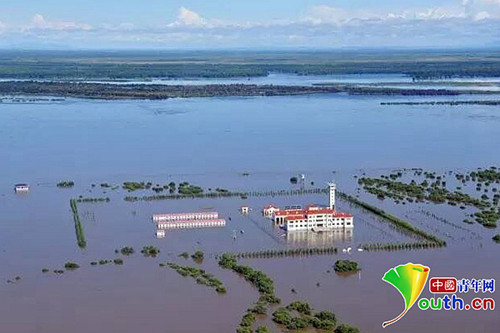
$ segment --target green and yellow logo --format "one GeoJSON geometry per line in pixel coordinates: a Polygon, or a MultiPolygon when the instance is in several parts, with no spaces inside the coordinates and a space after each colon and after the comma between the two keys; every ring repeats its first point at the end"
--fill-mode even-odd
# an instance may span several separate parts
{"type": "Polygon", "coordinates": [[[416,302],[425,286],[431,268],[419,264],[407,263],[407,264],[394,267],[385,273],[382,280],[390,284],[398,290],[404,299],[405,303],[405,307],[402,313],[392,320],[387,321],[382,324],[384,328],[396,322],[402,318],[416,302]]]}

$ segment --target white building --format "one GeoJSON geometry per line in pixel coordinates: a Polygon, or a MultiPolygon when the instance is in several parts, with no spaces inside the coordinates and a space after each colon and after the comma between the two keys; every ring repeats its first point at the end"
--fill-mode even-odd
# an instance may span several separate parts
{"type": "Polygon", "coordinates": [[[158,214],[154,214],[152,218],[157,227],[157,234],[163,230],[168,229],[196,228],[213,227],[222,227],[226,225],[226,220],[219,218],[218,212],[211,211],[209,212],[198,212],[178,213],[158,214]]]}
{"type": "Polygon", "coordinates": [[[334,210],[335,208],[336,184],[332,182],[328,183],[329,187],[329,208],[334,210]]]}
{"type": "Polygon", "coordinates": [[[280,210],[280,208],[274,205],[269,205],[265,207],[264,207],[262,211],[263,215],[269,217],[273,216],[273,215],[275,212],[280,210]]]}
{"type": "MultiPolygon", "coordinates": [[[[303,209],[299,208],[289,209],[280,209],[273,206],[271,217],[278,226],[284,227],[287,231],[300,230],[308,230],[319,231],[342,228],[346,229],[354,227],[352,214],[347,213],[337,212],[335,209],[335,197],[336,185],[333,183],[329,183],[329,206],[325,207],[314,205],[310,205],[303,209]]],[[[272,209],[268,206],[263,210],[265,215],[272,209]]]]}
{"type": "Polygon", "coordinates": [[[217,227],[223,227],[227,224],[225,219],[210,219],[206,220],[198,219],[196,220],[168,221],[164,221],[156,222],[157,230],[172,229],[194,228],[217,227]]]}
{"type": "Polygon", "coordinates": [[[29,190],[29,185],[27,184],[16,184],[14,188],[15,190],[15,192],[28,192],[29,190]]]}
{"type": "Polygon", "coordinates": [[[166,221],[172,221],[195,220],[201,220],[214,219],[218,219],[218,212],[209,211],[211,212],[199,212],[179,213],[157,214],[153,214],[153,222],[166,221]]]}

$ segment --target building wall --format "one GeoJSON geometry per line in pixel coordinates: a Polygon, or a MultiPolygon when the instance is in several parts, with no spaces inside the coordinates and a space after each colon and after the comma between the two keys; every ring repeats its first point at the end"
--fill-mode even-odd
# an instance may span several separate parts
{"type": "Polygon", "coordinates": [[[335,209],[335,207],[336,185],[333,183],[329,183],[329,208],[331,209],[335,209]]]}
{"type": "Polygon", "coordinates": [[[157,222],[158,221],[176,221],[206,219],[217,219],[218,217],[218,213],[216,212],[197,212],[193,213],[189,213],[171,214],[159,214],[153,215],[153,221],[157,222]]]}
{"type": "Polygon", "coordinates": [[[352,217],[334,217],[330,215],[310,215],[306,219],[290,220],[285,222],[284,225],[287,230],[310,230],[322,228],[323,229],[353,228],[354,226],[352,217]]]}
{"type": "Polygon", "coordinates": [[[162,221],[157,223],[157,229],[168,229],[191,228],[215,227],[225,226],[226,222],[224,219],[214,219],[212,220],[202,220],[180,221],[162,221]]]}

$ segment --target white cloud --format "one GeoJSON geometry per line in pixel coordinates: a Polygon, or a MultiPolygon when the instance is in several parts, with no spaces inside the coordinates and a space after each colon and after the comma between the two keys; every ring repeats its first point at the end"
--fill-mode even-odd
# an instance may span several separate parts
{"type": "Polygon", "coordinates": [[[463,0],[462,4],[464,9],[467,16],[475,20],[481,20],[487,18],[500,18],[500,0],[463,0]]]}
{"type": "Polygon", "coordinates": [[[176,21],[171,24],[170,26],[190,26],[199,27],[206,26],[207,24],[207,20],[197,13],[184,7],[180,7],[176,21]]]}
{"type": "Polygon", "coordinates": [[[409,9],[401,12],[391,12],[380,10],[371,12],[359,10],[350,10],[342,8],[325,5],[313,6],[304,17],[302,21],[315,25],[323,24],[342,25],[348,24],[352,21],[379,21],[381,24],[388,20],[410,21],[415,20],[450,20],[455,19],[482,20],[490,18],[500,18],[500,0],[462,0],[462,4],[454,6],[409,9]]]}
{"type": "Polygon", "coordinates": [[[225,21],[210,17],[206,17],[190,9],[183,7],[178,8],[177,16],[173,22],[155,25],[120,23],[94,25],[48,19],[37,13],[28,25],[3,27],[0,21],[0,32],[5,45],[6,35],[12,40],[27,39],[68,42],[69,45],[81,45],[83,40],[101,47],[112,47],[118,45],[145,47],[165,46],[172,47],[230,47],[293,46],[322,47],[433,46],[452,46],[497,45],[500,41],[500,0],[457,0],[457,5],[428,8],[411,8],[397,12],[392,12],[382,7],[373,10],[341,8],[324,5],[313,6],[301,17],[295,20],[284,18],[261,22],[225,21]]]}
{"type": "Polygon", "coordinates": [[[308,13],[304,18],[304,21],[314,24],[332,24],[337,25],[348,24],[352,21],[361,20],[378,21],[382,23],[387,20],[436,20],[460,18],[465,18],[466,16],[464,8],[460,6],[456,7],[438,7],[423,9],[416,9],[406,10],[402,12],[391,12],[377,11],[371,12],[355,10],[351,10],[323,5],[312,7],[308,13]]]}
{"type": "Polygon", "coordinates": [[[51,30],[62,31],[91,30],[92,26],[88,24],[79,24],[74,22],[68,21],[55,21],[47,20],[40,14],[35,14],[33,17],[31,23],[23,30],[51,30]]]}

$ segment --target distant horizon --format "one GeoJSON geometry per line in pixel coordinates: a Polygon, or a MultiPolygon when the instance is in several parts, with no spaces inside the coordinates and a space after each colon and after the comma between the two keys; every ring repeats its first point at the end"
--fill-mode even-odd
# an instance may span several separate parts
{"type": "Polygon", "coordinates": [[[173,52],[233,52],[237,51],[242,52],[322,52],[322,53],[347,51],[348,52],[379,52],[392,51],[396,52],[417,51],[448,52],[471,51],[491,51],[493,52],[500,51],[500,46],[466,47],[460,47],[459,46],[451,47],[433,46],[425,47],[396,46],[392,47],[344,47],[338,48],[316,47],[307,48],[305,47],[215,47],[198,48],[194,47],[159,48],[147,48],[143,47],[131,48],[79,48],[75,47],[67,48],[9,48],[0,46],[0,52],[104,52],[173,52]]]}

